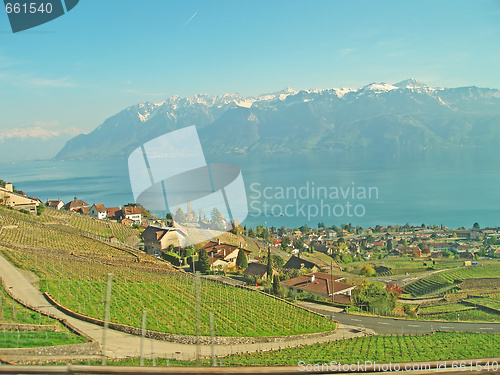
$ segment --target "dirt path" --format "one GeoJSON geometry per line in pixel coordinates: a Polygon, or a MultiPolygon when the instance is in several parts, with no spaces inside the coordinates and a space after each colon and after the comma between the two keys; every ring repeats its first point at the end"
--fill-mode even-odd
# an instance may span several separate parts
{"type": "MultiPolygon", "coordinates": [[[[0,275],[3,279],[6,286],[16,298],[53,315],[66,320],[74,326],[102,345],[103,339],[103,328],[99,326],[76,319],[65,314],[48,304],[40,291],[34,287],[20,271],[0,256],[0,275]]],[[[363,336],[366,332],[362,332],[352,326],[339,325],[338,331],[334,334],[318,338],[299,339],[278,343],[266,343],[234,345],[215,345],[215,355],[220,356],[236,353],[277,349],[285,347],[291,347],[318,342],[326,342],[358,336],[363,336]]],[[[196,358],[196,345],[180,344],[157,340],[145,339],[144,344],[144,355],[150,358],[153,352],[155,357],[163,357],[188,360],[196,358]]],[[[140,356],[141,338],[139,337],[108,329],[107,336],[107,344],[106,355],[111,358],[124,358],[128,356],[140,356]]],[[[211,356],[211,347],[207,345],[200,345],[199,352],[201,356],[211,356]]]]}

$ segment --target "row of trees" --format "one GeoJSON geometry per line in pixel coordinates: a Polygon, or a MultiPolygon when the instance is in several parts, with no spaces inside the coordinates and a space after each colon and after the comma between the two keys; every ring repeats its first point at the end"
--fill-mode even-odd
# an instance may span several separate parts
{"type": "Polygon", "coordinates": [[[195,212],[192,210],[186,214],[181,207],[178,207],[172,219],[181,224],[184,224],[188,222],[193,222],[198,221],[199,223],[210,224],[211,228],[217,230],[226,230],[227,224],[223,214],[218,209],[214,207],[211,212],[210,221],[206,216],[202,209],[199,210],[199,215],[197,216],[195,212]]]}

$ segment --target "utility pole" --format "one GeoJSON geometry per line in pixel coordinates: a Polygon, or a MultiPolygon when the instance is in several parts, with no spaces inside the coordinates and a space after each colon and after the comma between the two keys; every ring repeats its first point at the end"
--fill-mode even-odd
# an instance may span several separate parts
{"type": "Polygon", "coordinates": [[[195,306],[196,328],[196,356],[195,354],[196,366],[199,367],[200,365],[200,358],[201,354],[200,339],[200,286],[201,288],[200,272],[198,271],[195,275],[195,284],[196,292],[195,290],[196,296],[195,306]]]}
{"type": "Polygon", "coordinates": [[[146,320],[147,314],[146,310],[143,310],[142,319],[141,341],[140,344],[140,366],[144,366],[144,345],[146,330],[146,320]]]}
{"type": "Polygon", "coordinates": [[[103,329],[102,352],[102,359],[101,363],[103,366],[106,365],[106,355],[107,335],[107,331],[109,323],[110,309],[111,286],[112,280],[112,274],[108,274],[106,291],[105,304],[105,308],[104,325],[103,329]]]}
{"type": "Polygon", "coordinates": [[[213,314],[211,310],[209,313],[210,322],[210,326],[211,344],[211,349],[212,363],[212,367],[216,367],[215,345],[214,330],[213,318],[213,314]]]}
{"type": "Polygon", "coordinates": [[[331,281],[332,287],[331,285],[332,293],[332,305],[334,302],[334,288],[333,271],[333,259],[331,262],[331,281]]]}

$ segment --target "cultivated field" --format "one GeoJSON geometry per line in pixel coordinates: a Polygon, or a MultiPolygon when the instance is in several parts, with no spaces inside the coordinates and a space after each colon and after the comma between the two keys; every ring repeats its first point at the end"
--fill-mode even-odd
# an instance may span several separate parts
{"type": "MultiPolygon", "coordinates": [[[[107,274],[113,274],[110,321],[141,328],[143,310],[147,311],[147,328],[161,332],[192,335],[196,333],[196,320],[202,335],[209,335],[209,311],[213,312],[215,336],[256,336],[293,335],[334,330],[334,324],[324,317],[255,291],[233,287],[203,279],[197,279],[191,275],[176,271],[168,264],[146,254],[118,248],[85,236],[75,226],[71,227],[72,233],[57,225],[44,225],[41,219],[2,208],[1,215],[16,220],[17,227],[2,230],[0,234],[0,252],[16,266],[32,271],[40,277],[40,287],[43,292],[48,292],[61,304],[77,312],[100,319],[104,318],[104,306],[107,274]]],[[[94,221],[105,228],[94,228],[95,233],[103,233],[107,224],[94,221]]]]}

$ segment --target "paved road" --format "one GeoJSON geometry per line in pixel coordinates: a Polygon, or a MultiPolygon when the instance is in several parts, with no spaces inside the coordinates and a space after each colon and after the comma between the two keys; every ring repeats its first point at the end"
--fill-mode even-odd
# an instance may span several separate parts
{"type": "MultiPolygon", "coordinates": [[[[74,326],[84,332],[94,340],[102,345],[103,339],[103,328],[93,324],[81,321],[69,316],[49,305],[41,292],[32,285],[20,271],[0,256],[0,275],[3,279],[6,286],[15,297],[41,310],[66,320],[74,326]]],[[[340,325],[336,333],[325,337],[289,341],[285,343],[268,343],[237,345],[215,345],[215,355],[220,356],[241,352],[277,349],[289,346],[291,347],[318,342],[327,342],[352,337],[365,335],[367,331],[362,331],[350,325],[340,325]]],[[[144,350],[144,356],[151,357],[152,352],[157,357],[164,357],[180,359],[194,359],[196,355],[196,345],[180,344],[157,340],[145,339],[144,350]]],[[[108,329],[107,336],[107,356],[113,358],[121,358],[140,355],[140,337],[108,329]]],[[[200,354],[207,357],[211,355],[211,347],[206,345],[200,345],[200,354]]]]}
{"type": "Polygon", "coordinates": [[[333,319],[343,324],[353,325],[366,328],[372,330],[377,334],[420,334],[429,333],[437,330],[444,331],[478,332],[487,333],[500,333],[500,323],[481,323],[433,321],[412,320],[388,318],[383,318],[343,313],[342,309],[309,302],[300,302],[299,304],[310,309],[326,315],[333,315],[333,319]]]}

